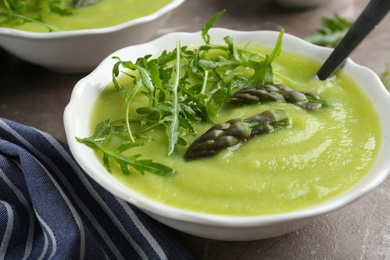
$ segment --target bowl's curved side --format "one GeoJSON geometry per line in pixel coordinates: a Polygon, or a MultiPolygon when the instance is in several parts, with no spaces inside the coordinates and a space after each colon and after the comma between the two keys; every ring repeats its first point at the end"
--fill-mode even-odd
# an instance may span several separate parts
{"type": "Polygon", "coordinates": [[[112,52],[126,46],[137,44],[151,40],[156,33],[157,30],[163,26],[173,10],[182,4],[185,0],[173,0],[172,2],[152,14],[129,21],[125,23],[105,28],[47,33],[36,33],[0,27],[0,46],[12,54],[24,60],[34,64],[46,67],[53,70],[64,72],[90,72],[108,55],[112,52]]]}
{"type": "Polygon", "coordinates": [[[90,72],[108,55],[112,52],[123,47],[141,42],[150,40],[154,35],[156,28],[163,24],[168,17],[162,16],[148,23],[143,23],[121,29],[122,30],[99,34],[83,35],[77,35],[66,37],[40,38],[29,38],[15,37],[12,35],[0,36],[1,46],[7,51],[25,61],[57,71],[71,73],[90,72]]]}
{"type": "MultiPolygon", "coordinates": [[[[212,224],[207,224],[192,222],[181,219],[177,219],[169,218],[143,210],[147,214],[156,220],[166,225],[174,228],[178,230],[192,235],[199,236],[204,238],[227,241],[246,241],[264,239],[280,236],[294,231],[312,223],[314,217],[296,219],[291,221],[262,224],[250,226],[223,226],[212,224]]],[[[245,222],[245,219],[241,220],[245,222]]]]}
{"type": "MultiPolygon", "coordinates": [[[[69,103],[65,110],[64,117],[65,130],[70,148],[76,159],[83,169],[102,186],[117,196],[133,204],[143,210],[156,219],[174,228],[200,236],[212,238],[232,240],[246,240],[270,237],[291,231],[302,226],[312,218],[338,209],[358,199],[379,185],[388,175],[390,171],[390,162],[387,157],[390,152],[390,121],[386,115],[390,109],[390,94],[385,90],[378,77],[371,70],[357,65],[348,58],[343,69],[356,77],[370,98],[377,101],[376,105],[380,118],[383,123],[383,139],[378,159],[373,168],[361,182],[353,188],[341,195],[320,205],[294,212],[276,215],[248,217],[221,216],[191,212],[170,207],[145,198],[131,191],[107,173],[91,149],[77,142],[74,137],[85,137],[91,135],[88,131],[88,114],[101,89],[111,81],[111,69],[115,61],[109,57],[118,56],[125,60],[135,61],[138,57],[151,54],[156,56],[160,54],[162,49],[174,49],[178,38],[182,45],[198,45],[203,43],[200,32],[196,33],[174,33],[166,35],[149,43],[123,48],[110,55],[89,75],[77,83],[69,103]],[[210,229],[204,227],[215,227],[210,229]]],[[[243,44],[253,42],[273,47],[280,33],[270,31],[242,32],[216,28],[210,31],[212,42],[224,42],[223,38],[228,35],[243,44]]],[[[330,55],[331,49],[315,46],[291,35],[285,34],[283,41],[283,49],[324,60],[330,55]]]]}

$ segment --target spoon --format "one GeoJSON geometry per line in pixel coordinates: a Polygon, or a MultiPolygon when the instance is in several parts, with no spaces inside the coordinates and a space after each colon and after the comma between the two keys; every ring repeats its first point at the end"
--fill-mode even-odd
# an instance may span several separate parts
{"type": "Polygon", "coordinates": [[[351,27],[346,34],[327,59],[319,70],[316,75],[320,80],[324,80],[328,78],[344,61],[348,56],[355,48],[371,31],[382,19],[390,10],[390,0],[371,0],[352,26],[351,27]]]}

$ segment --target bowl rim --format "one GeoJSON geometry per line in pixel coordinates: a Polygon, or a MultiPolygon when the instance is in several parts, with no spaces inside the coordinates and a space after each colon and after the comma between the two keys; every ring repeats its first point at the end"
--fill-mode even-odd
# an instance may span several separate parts
{"type": "Polygon", "coordinates": [[[148,15],[136,18],[113,26],[97,28],[89,29],[72,30],[53,32],[33,32],[10,28],[0,26],[0,35],[6,35],[24,38],[39,39],[47,39],[62,38],[88,35],[107,34],[119,31],[129,27],[149,22],[157,19],[167,13],[168,13],[181,5],[186,0],[170,0],[172,1],[154,12],[148,15]]]}
{"type": "MultiPolygon", "coordinates": [[[[139,195],[135,198],[129,197],[129,193],[132,197],[136,193],[127,188],[127,194],[115,189],[119,188],[112,186],[93,173],[90,165],[85,160],[79,159],[82,153],[79,149],[81,145],[74,140],[74,129],[71,127],[75,125],[72,118],[71,109],[74,104],[75,100],[79,99],[85,89],[88,81],[103,70],[108,63],[112,56],[119,56],[127,51],[147,46],[151,47],[155,47],[162,41],[169,39],[184,38],[200,38],[201,32],[175,32],[160,37],[152,41],[146,43],[125,47],[113,53],[103,60],[97,68],[77,83],[72,93],[69,103],[65,108],[64,117],[65,130],[70,149],[76,160],[86,173],[101,185],[115,195],[133,204],[143,210],[147,212],[178,221],[189,222],[213,226],[239,228],[272,225],[310,218],[332,212],[357,200],[381,184],[387,177],[390,173],[390,161],[378,162],[380,155],[383,155],[383,149],[390,153],[390,147],[385,147],[385,142],[390,145],[390,133],[382,132],[382,141],[379,153],[375,164],[366,176],[351,188],[333,198],[322,203],[295,211],[269,215],[247,216],[228,216],[197,212],[175,208],[152,200],[139,195]],[[376,169],[376,174],[371,173],[376,169]],[[369,182],[364,183],[368,178],[369,182]]],[[[375,86],[381,86],[383,87],[373,88],[376,97],[390,101],[390,93],[387,92],[379,78],[372,70],[357,64],[348,58],[342,68],[348,72],[351,70],[357,70],[358,81],[363,80],[365,78],[375,86]]],[[[318,54],[314,57],[324,59],[329,55],[332,50],[331,48],[316,46],[286,32],[283,37],[283,45],[287,38],[291,47],[282,47],[282,50],[286,49],[293,53],[296,48],[308,51],[310,57],[314,51],[318,54]]],[[[269,35],[275,40],[280,33],[275,31],[239,31],[221,28],[213,28],[209,31],[214,39],[215,34],[224,36],[228,35],[234,38],[241,35],[260,36],[269,35]]],[[[390,119],[382,128],[390,129],[390,119]]],[[[390,102],[382,105],[390,110],[390,102]]],[[[381,122],[385,116],[380,114],[381,122]]],[[[102,165],[100,163],[100,169],[104,169],[102,165]]],[[[118,181],[116,185],[123,185],[118,181]]]]}

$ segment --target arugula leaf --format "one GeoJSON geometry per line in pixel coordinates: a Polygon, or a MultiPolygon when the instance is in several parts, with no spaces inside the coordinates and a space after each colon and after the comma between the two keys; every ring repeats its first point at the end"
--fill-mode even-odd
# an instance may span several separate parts
{"type": "Polygon", "coordinates": [[[228,88],[221,88],[219,89],[213,93],[207,103],[206,108],[208,112],[211,116],[216,116],[219,109],[225,101],[227,97],[228,93],[228,88]]]}
{"type": "Polygon", "coordinates": [[[279,35],[275,46],[270,56],[267,55],[265,60],[259,63],[259,64],[255,69],[255,73],[244,86],[258,85],[267,84],[273,84],[273,74],[271,65],[272,63],[276,58],[276,57],[280,55],[282,47],[282,40],[284,32],[284,30],[281,30],[279,35]]]}
{"type": "Polygon", "coordinates": [[[165,121],[170,123],[169,127],[167,127],[166,132],[168,137],[169,145],[168,151],[168,155],[172,154],[174,150],[178,140],[178,133],[179,119],[178,112],[179,108],[178,101],[178,88],[180,77],[180,44],[178,40],[176,44],[177,44],[176,53],[177,54],[175,68],[175,80],[172,87],[172,108],[171,115],[166,117],[165,116],[165,121]]]}
{"type": "Polygon", "coordinates": [[[46,8],[47,12],[51,12],[56,13],[60,15],[65,16],[73,15],[75,13],[69,9],[64,1],[56,0],[51,1],[47,0],[41,2],[46,3],[46,8]]]}
{"type": "Polygon", "coordinates": [[[104,146],[110,139],[113,135],[120,133],[123,128],[124,127],[117,126],[113,126],[111,125],[109,120],[105,120],[97,124],[94,135],[91,136],[87,138],[82,139],[76,137],[77,140],[81,142],[86,144],[91,147],[98,146],[104,146]]]}
{"type": "Polygon", "coordinates": [[[123,152],[134,147],[141,146],[144,144],[141,142],[126,142],[122,144],[114,150],[107,149],[106,145],[113,136],[119,133],[123,130],[123,126],[112,126],[108,119],[99,123],[96,127],[94,135],[90,137],[82,139],[83,138],[76,138],[79,142],[83,143],[95,149],[99,149],[103,154],[103,164],[109,173],[111,172],[110,165],[110,160],[114,160],[120,167],[124,174],[130,174],[129,168],[132,167],[141,173],[148,172],[159,175],[169,175],[175,173],[175,170],[171,168],[161,164],[154,162],[151,160],[141,160],[137,159],[142,155],[138,154],[129,157],[122,155],[122,151],[123,152]]]}
{"type": "Polygon", "coordinates": [[[334,14],[333,18],[322,17],[321,20],[322,28],[314,30],[310,35],[305,38],[305,40],[314,44],[324,46],[335,47],[341,40],[345,35],[349,29],[354,23],[343,18],[336,14],[334,14]]]}
{"type": "Polygon", "coordinates": [[[240,61],[240,58],[237,50],[234,44],[233,40],[230,36],[226,36],[224,39],[227,44],[228,44],[230,53],[231,55],[234,59],[234,60],[239,61],[240,61]]]}
{"type": "Polygon", "coordinates": [[[32,18],[21,14],[13,13],[6,13],[0,12],[0,18],[2,17],[5,19],[0,21],[0,26],[3,25],[13,23],[22,24],[32,22],[30,23],[35,23],[41,25],[45,27],[51,32],[59,31],[61,30],[44,22],[40,14],[37,18],[32,18]]]}
{"type": "Polygon", "coordinates": [[[120,153],[113,151],[113,152],[102,149],[106,158],[110,158],[115,160],[119,165],[123,173],[126,175],[130,174],[129,167],[132,167],[141,173],[144,174],[145,171],[156,175],[165,176],[170,175],[175,173],[175,170],[169,167],[159,163],[154,162],[151,160],[139,160],[137,159],[143,155],[137,154],[129,157],[121,155],[120,153]]]}
{"type": "Polygon", "coordinates": [[[0,12],[0,26],[3,25],[12,24],[21,25],[27,23],[34,23],[42,26],[47,28],[51,32],[56,32],[61,30],[45,22],[42,17],[44,13],[55,13],[59,15],[66,16],[72,15],[75,13],[70,9],[92,4],[98,1],[96,0],[74,0],[73,3],[69,4],[68,1],[62,0],[41,0],[37,1],[19,0],[2,0],[3,4],[7,11],[3,12],[0,12]],[[28,13],[32,13],[36,14],[36,17],[31,17],[28,13]]]}
{"type": "Polygon", "coordinates": [[[210,35],[208,33],[209,29],[214,26],[215,21],[227,10],[223,10],[217,13],[209,19],[209,20],[206,24],[202,29],[202,37],[205,43],[208,44],[210,43],[210,35]]]}
{"type": "Polygon", "coordinates": [[[112,71],[112,80],[115,87],[119,92],[122,88],[121,84],[117,81],[117,77],[119,76],[120,72],[120,67],[123,63],[119,57],[115,56],[111,58],[115,59],[120,60],[114,64],[112,71]]]}
{"type": "Polygon", "coordinates": [[[185,88],[181,88],[181,92],[185,95],[185,99],[182,100],[181,104],[181,108],[188,113],[189,116],[191,116],[198,121],[202,121],[202,120],[210,122],[214,122],[213,121],[207,110],[206,106],[206,102],[209,96],[202,93],[191,92],[191,91],[185,88]]]}
{"type": "Polygon", "coordinates": [[[199,64],[205,68],[215,70],[219,68],[226,68],[233,69],[239,66],[248,66],[249,64],[245,62],[241,61],[231,60],[224,58],[226,57],[219,56],[218,58],[214,60],[204,59],[199,60],[199,64]]]}

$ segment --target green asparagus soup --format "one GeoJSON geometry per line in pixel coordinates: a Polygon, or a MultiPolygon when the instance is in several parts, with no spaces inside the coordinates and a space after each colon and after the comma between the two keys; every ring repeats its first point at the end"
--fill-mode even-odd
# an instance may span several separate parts
{"type": "MultiPolygon", "coordinates": [[[[76,8],[72,8],[74,0],[63,0],[63,4],[60,7],[71,13],[63,15],[60,12],[56,12],[55,8],[49,12],[45,11],[45,8],[38,6],[39,1],[27,1],[27,10],[24,15],[35,19],[40,15],[44,23],[62,31],[88,29],[100,28],[112,26],[141,17],[151,14],[173,1],[171,0],[105,0],[91,1],[93,4],[76,8]]],[[[40,23],[32,22],[21,23],[22,19],[18,18],[6,23],[1,23],[3,18],[0,15],[0,22],[1,26],[34,32],[47,32],[48,28],[40,23]]],[[[0,3],[0,14],[6,12],[7,10],[4,4],[0,3]]],[[[89,2],[87,1],[78,1],[81,2],[89,2]]],[[[56,1],[48,1],[53,3],[56,1]]]]}
{"type": "MultiPolygon", "coordinates": [[[[316,110],[307,110],[290,102],[266,102],[235,106],[224,103],[213,118],[214,122],[198,122],[195,118],[192,123],[196,132],[195,137],[179,127],[180,137],[186,138],[188,145],[178,145],[171,155],[167,155],[168,144],[166,130],[158,127],[140,137],[145,145],[129,149],[128,155],[142,154],[142,159],[150,159],[175,169],[175,173],[168,176],[162,176],[130,169],[130,174],[123,174],[120,168],[110,160],[110,167],[113,175],[121,182],[131,189],[152,199],[167,205],[183,209],[214,214],[248,216],[274,214],[292,211],[309,207],[324,202],[349,189],[363,178],[371,168],[378,153],[381,137],[381,127],[376,110],[355,79],[341,70],[326,81],[320,81],[313,78],[320,65],[319,61],[304,56],[283,51],[279,57],[272,63],[274,83],[285,85],[296,91],[314,93],[326,101],[326,105],[316,110]],[[261,135],[228,148],[211,157],[188,161],[183,158],[188,146],[197,138],[214,124],[222,123],[234,118],[246,119],[268,110],[284,110],[289,118],[291,125],[268,134],[261,135]]],[[[108,86],[102,92],[91,115],[91,132],[99,122],[106,120],[122,120],[125,116],[125,98],[127,85],[132,85],[132,78],[120,77],[123,90],[118,92],[113,86],[108,86]]],[[[133,98],[130,108],[130,118],[140,117],[135,108],[147,106],[148,99],[138,92],[133,98]]],[[[244,77],[250,77],[251,72],[243,68],[234,68],[235,72],[244,77]]],[[[270,50],[264,47],[249,47],[260,53],[269,54],[270,50]]],[[[96,154],[102,159],[102,152],[96,154]]]]}

